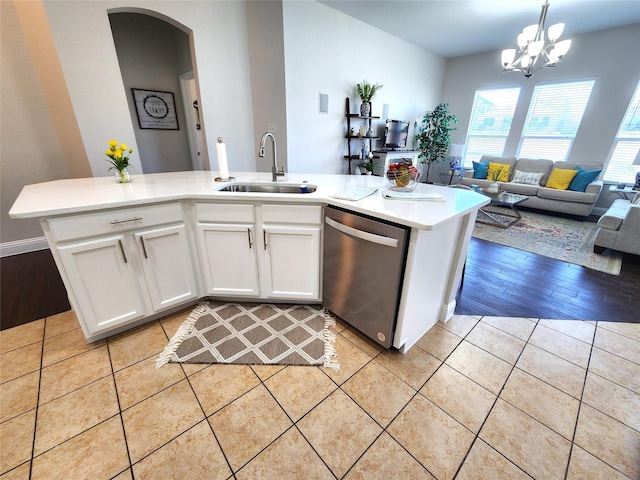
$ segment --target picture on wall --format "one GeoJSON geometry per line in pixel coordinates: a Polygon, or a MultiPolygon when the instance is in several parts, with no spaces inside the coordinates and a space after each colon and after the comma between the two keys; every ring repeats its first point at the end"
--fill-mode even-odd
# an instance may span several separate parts
{"type": "Polygon", "coordinates": [[[140,129],[160,129],[177,130],[179,129],[175,105],[174,96],[172,92],[153,91],[132,88],[134,100],[139,122],[140,129]]]}

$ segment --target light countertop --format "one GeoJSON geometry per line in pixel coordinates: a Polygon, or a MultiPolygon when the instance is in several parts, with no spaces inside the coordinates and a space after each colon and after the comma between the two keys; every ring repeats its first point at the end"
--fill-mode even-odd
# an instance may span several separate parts
{"type": "MultiPolygon", "coordinates": [[[[436,185],[418,184],[414,192],[418,194],[437,193],[445,198],[444,202],[417,200],[393,200],[383,198],[382,193],[386,186],[386,181],[383,177],[333,174],[289,174],[278,179],[278,183],[307,184],[317,185],[317,192],[305,194],[282,194],[238,192],[219,192],[230,182],[216,182],[217,172],[203,171],[188,171],[156,174],[132,175],[132,182],[128,184],[116,183],[113,176],[60,180],[25,186],[16,200],[9,213],[12,218],[42,218],[108,209],[172,201],[196,200],[217,201],[244,201],[329,204],[416,228],[428,230],[489,203],[489,198],[475,192],[436,185]],[[368,197],[358,201],[336,199],[331,196],[359,187],[378,187],[378,191],[368,197]]],[[[271,182],[271,173],[231,172],[238,182],[271,182]]]]}

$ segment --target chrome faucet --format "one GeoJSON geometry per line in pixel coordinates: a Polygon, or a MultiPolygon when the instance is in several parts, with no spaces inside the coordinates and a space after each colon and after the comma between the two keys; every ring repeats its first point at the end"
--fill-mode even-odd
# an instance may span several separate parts
{"type": "Polygon", "coordinates": [[[271,132],[266,132],[262,137],[260,143],[259,151],[258,153],[259,157],[264,158],[265,156],[265,144],[267,137],[270,137],[272,141],[273,151],[272,177],[272,181],[276,182],[278,176],[284,176],[285,174],[283,166],[279,172],[278,170],[277,161],[277,157],[276,140],[274,136],[271,132]]]}

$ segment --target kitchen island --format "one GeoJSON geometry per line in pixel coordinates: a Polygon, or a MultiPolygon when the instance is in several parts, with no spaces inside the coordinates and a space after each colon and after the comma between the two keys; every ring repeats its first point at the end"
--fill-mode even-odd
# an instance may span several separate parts
{"type": "MultiPolygon", "coordinates": [[[[215,181],[216,172],[195,171],[132,176],[131,184],[116,184],[112,176],[55,181],[25,186],[9,213],[12,218],[38,218],[68,292],[70,302],[89,341],[94,341],[182,309],[205,297],[242,300],[322,302],[322,209],[326,204],[411,228],[393,345],[404,352],[439,320],[446,322],[453,314],[467,249],[478,209],[490,200],[471,191],[424,184],[417,185],[416,194],[438,193],[445,201],[401,200],[383,198],[384,178],[369,176],[306,174],[289,174],[277,183],[317,186],[315,191],[303,194],[219,191],[229,184],[215,181]],[[335,198],[361,187],[379,187],[375,193],[357,201],[335,198]]],[[[269,183],[270,173],[231,172],[238,182],[269,183]]]]}

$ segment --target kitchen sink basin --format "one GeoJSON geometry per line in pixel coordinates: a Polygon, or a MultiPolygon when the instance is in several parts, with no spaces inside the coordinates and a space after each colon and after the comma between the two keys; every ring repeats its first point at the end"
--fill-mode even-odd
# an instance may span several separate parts
{"type": "Polygon", "coordinates": [[[289,184],[267,183],[234,183],[234,184],[226,186],[219,190],[222,192],[239,192],[262,193],[270,193],[299,194],[312,193],[316,191],[317,186],[308,184],[289,184]]]}

